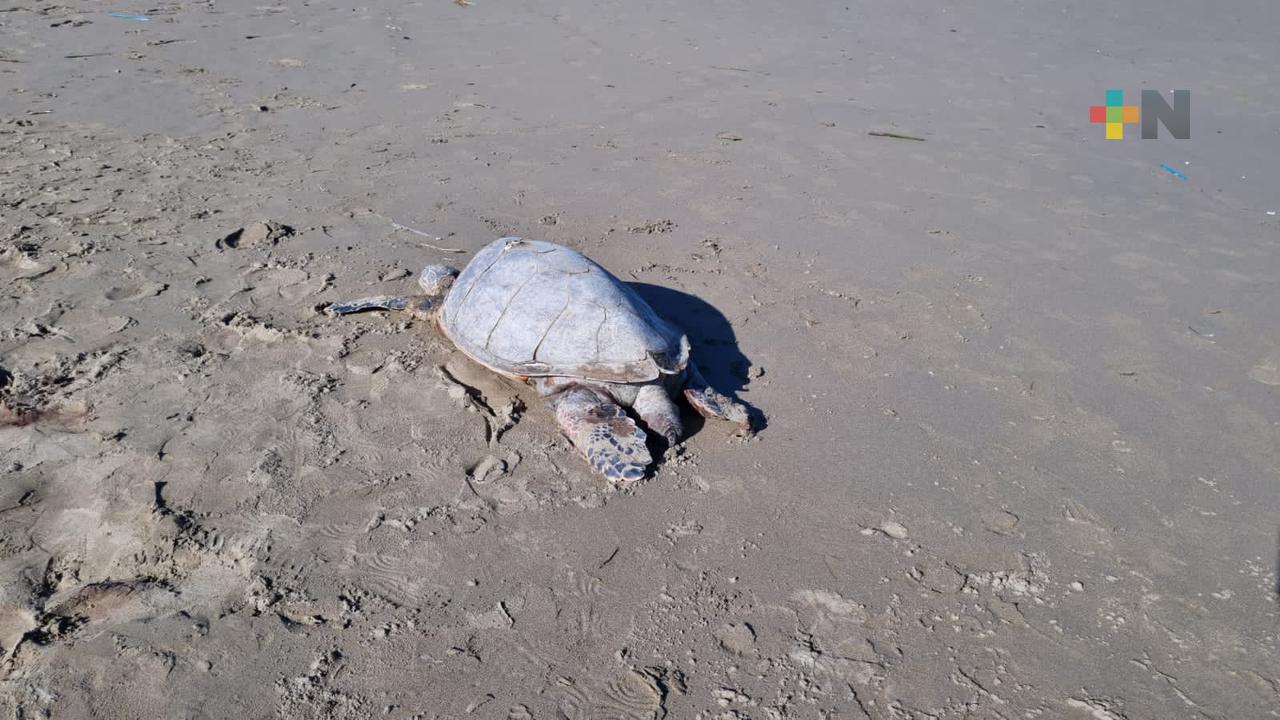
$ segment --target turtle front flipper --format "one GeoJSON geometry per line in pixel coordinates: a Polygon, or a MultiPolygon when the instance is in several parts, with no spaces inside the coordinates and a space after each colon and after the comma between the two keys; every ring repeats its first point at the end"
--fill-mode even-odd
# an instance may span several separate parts
{"type": "Polygon", "coordinates": [[[406,297],[380,296],[373,296],[345,302],[333,303],[326,307],[324,312],[332,316],[351,314],[373,310],[404,310],[408,302],[406,297]]]}
{"type": "Polygon", "coordinates": [[[331,316],[338,316],[374,310],[383,310],[406,311],[415,315],[425,315],[431,311],[435,303],[434,299],[424,296],[399,297],[393,296],[373,296],[350,301],[331,304],[324,308],[324,312],[331,316]]]}
{"type": "Polygon", "coordinates": [[[643,477],[652,460],[646,445],[646,435],[626,413],[622,407],[592,390],[584,387],[573,387],[552,400],[558,422],[565,433],[579,450],[584,454],[590,464],[611,480],[621,482],[638,480],[643,477]]]}
{"type": "Polygon", "coordinates": [[[687,368],[684,395],[689,402],[703,417],[724,419],[736,423],[743,435],[750,435],[752,431],[750,415],[745,406],[712,388],[701,375],[692,361],[687,368]]]}

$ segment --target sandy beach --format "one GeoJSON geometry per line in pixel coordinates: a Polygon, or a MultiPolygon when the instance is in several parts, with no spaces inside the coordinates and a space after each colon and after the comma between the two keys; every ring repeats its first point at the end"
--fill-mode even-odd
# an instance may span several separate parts
{"type": "Polygon", "coordinates": [[[516,719],[1229,720],[1280,716],[1277,567],[1280,518],[1280,87],[1280,5],[1267,0],[1091,2],[494,2],[115,4],[13,0],[0,22],[0,718],[481,718],[516,719]],[[408,293],[425,264],[458,264],[503,235],[560,242],[597,260],[688,333],[695,361],[713,385],[748,404],[758,419],[753,438],[685,411],[688,436],[636,484],[613,486],[581,459],[537,394],[471,362],[427,323],[390,312],[331,319],[320,308],[354,296],[408,293]],[[1116,87],[1134,104],[1143,90],[1191,89],[1191,138],[1107,139],[1088,111],[1116,87]]]}

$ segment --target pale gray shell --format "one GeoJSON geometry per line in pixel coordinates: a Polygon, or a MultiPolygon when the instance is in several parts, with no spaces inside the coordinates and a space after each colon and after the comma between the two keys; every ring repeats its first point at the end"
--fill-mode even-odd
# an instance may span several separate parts
{"type": "Polygon", "coordinates": [[[508,237],[497,240],[480,250],[456,279],[443,304],[438,321],[444,333],[467,355],[497,372],[518,377],[561,376],[622,383],[639,383],[682,371],[688,362],[689,344],[685,334],[660,318],[636,293],[603,268],[572,249],[552,243],[508,237]]]}

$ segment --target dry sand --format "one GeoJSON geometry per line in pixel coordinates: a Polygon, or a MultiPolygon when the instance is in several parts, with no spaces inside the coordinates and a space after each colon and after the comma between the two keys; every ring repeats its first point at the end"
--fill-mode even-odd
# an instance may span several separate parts
{"type": "Polygon", "coordinates": [[[0,716],[7,718],[1069,718],[1105,720],[1275,717],[1280,704],[1276,590],[1280,417],[1278,210],[1280,7],[1275,2],[606,2],[186,3],[160,6],[17,0],[0,9],[0,314],[0,421],[0,716]],[[339,298],[406,290],[425,263],[456,260],[504,233],[569,243],[634,283],[689,332],[709,377],[768,418],[755,441],[735,441],[726,425],[690,420],[692,436],[646,480],[621,492],[588,471],[534,396],[468,363],[423,324],[384,314],[332,321],[314,309],[339,298]],[[1108,88],[1193,89],[1193,139],[1105,142],[1086,112],[1108,88]]]}

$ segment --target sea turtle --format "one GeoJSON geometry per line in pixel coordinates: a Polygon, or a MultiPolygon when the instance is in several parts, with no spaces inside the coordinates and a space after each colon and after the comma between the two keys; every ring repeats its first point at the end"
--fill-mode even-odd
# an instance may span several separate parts
{"type": "Polygon", "coordinates": [[[431,264],[417,278],[423,294],[406,297],[378,296],[329,305],[324,311],[334,316],[376,309],[399,310],[430,319],[466,355],[499,374],[530,384],[550,404],[564,433],[595,468],[614,481],[629,481],[641,478],[652,461],[646,445],[646,435],[624,410],[631,407],[647,427],[674,445],[682,436],[680,413],[668,391],[680,391],[701,415],[734,421],[745,435],[752,431],[746,408],[710,387],[690,360],[690,344],[684,333],[660,317],[634,291],[596,263],[571,248],[548,242],[504,237],[482,248],[461,272],[447,266],[431,264]]]}

